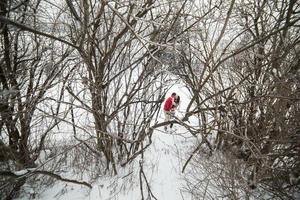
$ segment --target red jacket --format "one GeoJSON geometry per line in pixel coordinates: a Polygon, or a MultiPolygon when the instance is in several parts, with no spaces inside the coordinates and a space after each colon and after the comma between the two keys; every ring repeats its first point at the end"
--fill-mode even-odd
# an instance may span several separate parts
{"type": "Polygon", "coordinates": [[[165,100],[164,109],[166,111],[170,111],[172,107],[174,100],[174,98],[172,97],[168,97],[170,98],[167,98],[166,102],[165,100]]]}

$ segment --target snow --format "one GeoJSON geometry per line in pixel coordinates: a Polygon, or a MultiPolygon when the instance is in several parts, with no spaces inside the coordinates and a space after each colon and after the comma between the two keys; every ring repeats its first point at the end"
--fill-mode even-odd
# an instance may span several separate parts
{"type": "Polygon", "coordinates": [[[29,170],[26,169],[22,170],[13,172],[15,175],[20,176],[24,175],[29,172],[27,171],[29,170]]]}
{"type": "MultiPolygon", "coordinates": [[[[179,157],[178,152],[183,151],[188,139],[182,136],[179,129],[173,134],[163,132],[162,128],[154,132],[153,137],[153,143],[145,153],[143,163],[145,173],[151,187],[152,192],[157,199],[162,200],[169,199],[176,200],[189,199],[182,189],[183,181],[183,174],[181,172],[182,164],[179,157]]],[[[142,160],[138,157],[131,166],[121,170],[117,176],[110,177],[112,176],[101,177],[93,184],[93,188],[91,190],[86,187],[70,183],[62,182],[58,182],[51,188],[46,190],[40,194],[39,199],[46,200],[56,199],[63,200],[73,199],[76,200],[91,200],[102,199],[107,200],[112,199],[130,200],[141,199],[138,173],[139,169],[138,162],[142,160]]],[[[28,197],[18,198],[21,199],[27,199],[28,197]]],[[[147,192],[145,191],[144,195],[147,196],[147,192]]],[[[145,183],[142,187],[146,188],[145,183]]]]}
{"type": "Polygon", "coordinates": [[[153,193],[156,194],[158,199],[168,199],[181,200],[183,195],[184,195],[181,187],[183,179],[181,171],[182,166],[180,163],[180,158],[178,158],[176,146],[178,145],[182,145],[184,139],[180,135],[176,135],[168,134],[161,133],[154,136],[153,141],[154,139],[155,143],[149,154],[156,155],[157,160],[156,165],[157,169],[154,173],[153,183],[153,193]]]}
{"type": "MultiPolygon", "coordinates": [[[[108,175],[100,177],[92,184],[92,190],[84,186],[58,181],[51,188],[47,188],[43,191],[38,191],[38,199],[45,200],[57,199],[62,200],[74,199],[87,200],[101,199],[108,200],[112,199],[129,200],[141,199],[140,181],[139,176],[140,169],[139,162],[143,162],[143,170],[149,183],[153,195],[159,200],[166,200],[170,199],[175,200],[192,199],[183,191],[184,175],[181,171],[183,166],[182,159],[188,157],[184,155],[189,151],[189,146],[194,139],[180,125],[175,124],[171,131],[165,132],[162,127],[155,130],[152,137],[152,143],[148,149],[144,152],[144,158],[138,157],[130,164],[123,168],[119,169],[118,174],[114,176],[108,175]]],[[[166,96],[170,96],[174,90],[181,98],[181,102],[177,117],[181,118],[190,98],[187,89],[178,85],[174,85],[166,96]]],[[[27,186],[24,189],[26,194],[22,197],[18,199],[28,199],[29,195],[33,193],[33,189],[27,186]]],[[[147,199],[148,194],[145,180],[143,179],[144,198],[147,199]]],[[[161,111],[159,122],[164,121],[164,115],[161,111]]],[[[84,178],[79,181],[85,181],[84,178]]],[[[27,172],[26,169],[22,174],[27,172]]]]}

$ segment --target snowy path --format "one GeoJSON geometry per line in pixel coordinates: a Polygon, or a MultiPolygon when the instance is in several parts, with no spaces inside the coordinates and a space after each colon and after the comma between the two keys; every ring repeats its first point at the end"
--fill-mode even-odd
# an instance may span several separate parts
{"type": "MultiPolygon", "coordinates": [[[[155,167],[152,176],[152,191],[158,200],[187,200],[191,198],[184,193],[183,188],[185,183],[183,179],[185,175],[181,173],[183,165],[181,158],[185,159],[188,152],[190,148],[189,145],[193,142],[194,138],[191,138],[191,135],[185,132],[185,129],[175,124],[172,130],[173,130],[172,134],[164,132],[162,127],[154,132],[152,140],[153,140],[153,143],[149,150],[146,152],[145,157],[148,159],[153,159],[150,161],[155,167]]],[[[178,95],[180,95],[182,101],[180,107],[179,111],[176,115],[180,118],[183,117],[183,113],[180,113],[185,110],[189,100],[188,93],[184,87],[180,87],[180,85],[174,85],[167,96],[170,96],[172,91],[176,91],[178,95]]],[[[164,121],[162,112],[160,121],[164,121]]]]}
{"type": "MultiPolygon", "coordinates": [[[[190,149],[188,145],[191,144],[191,138],[187,138],[190,134],[184,133],[184,129],[179,127],[179,125],[174,125],[173,129],[177,130],[171,134],[164,131],[162,127],[154,131],[152,138],[152,145],[145,151],[143,165],[144,171],[149,182],[153,195],[159,200],[188,200],[192,198],[184,195],[183,189],[184,183],[183,179],[184,175],[181,171],[183,164],[178,157],[186,158],[185,153],[190,149]]],[[[46,189],[37,199],[50,200],[54,199],[67,200],[71,199],[76,200],[97,200],[101,199],[110,200],[141,200],[141,195],[139,177],[139,162],[141,158],[137,157],[133,163],[124,168],[119,171],[117,176],[110,176],[100,177],[93,185],[93,189],[91,190],[81,186],[69,183],[62,182],[58,182],[51,188],[46,189]]],[[[174,91],[181,91],[180,96],[187,101],[188,98],[182,89],[175,88],[174,91]]],[[[182,101],[181,110],[185,110],[186,102],[182,101]]],[[[160,121],[163,121],[163,113],[161,113],[160,121]]],[[[145,199],[147,199],[147,193],[145,190],[144,195],[145,199]]],[[[28,199],[28,196],[27,196],[19,199],[28,199]]],[[[144,189],[147,187],[144,183],[144,189]]]]}
{"type": "Polygon", "coordinates": [[[151,163],[155,163],[156,169],[153,174],[153,178],[152,182],[153,192],[159,200],[160,199],[165,200],[169,199],[176,200],[183,200],[182,196],[183,194],[182,190],[183,180],[183,174],[181,173],[182,165],[178,157],[178,149],[183,149],[178,146],[183,146],[185,139],[177,133],[174,135],[161,132],[157,131],[157,134],[155,134],[153,140],[155,141],[152,147],[148,153],[150,157],[156,158],[156,163],[154,159],[151,163]]]}

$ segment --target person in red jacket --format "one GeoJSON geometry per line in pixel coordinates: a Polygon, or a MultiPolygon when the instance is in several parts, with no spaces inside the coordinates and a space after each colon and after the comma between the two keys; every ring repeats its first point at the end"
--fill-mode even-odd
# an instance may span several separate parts
{"type": "MultiPolygon", "coordinates": [[[[172,95],[166,99],[163,110],[164,110],[165,116],[165,122],[169,121],[172,115],[172,108],[176,103],[175,104],[176,93],[172,93],[172,95]]],[[[167,125],[164,126],[165,130],[167,129],[167,125]]]]}

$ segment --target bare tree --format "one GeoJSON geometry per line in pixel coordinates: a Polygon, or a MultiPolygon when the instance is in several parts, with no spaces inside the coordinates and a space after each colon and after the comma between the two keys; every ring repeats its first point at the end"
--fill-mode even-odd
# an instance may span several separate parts
{"type": "Polygon", "coordinates": [[[82,135],[82,137],[94,137],[97,144],[86,144],[98,155],[105,158],[107,171],[111,166],[114,172],[117,173],[117,161],[123,166],[132,160],[151,144],[151,137],[153,130],[149,129],[151,122],[157,118],[157,112],[163,99],[165,88],[163,87],[164,77],[159,71],[155,72],[151,61],[155,58],[148,41],[154,30],[151,27],[151,23],[146,21],[152,12],[154,1],[150,0],[143,2],[123,2],[107,1],[103,2],[93,1],[89,2],[83,1],[68,5],[70,9],[70,13],[65,16],[71,23],[69,24],[70,40],[74,41],[78,47],[78,53],[80,57],[77,62],[83,62],[82,67],[76,70],[75,73],[79,73],[80,81],[76,83],[72,80],[68,89],[69,92],[80,107],[92,116],[91,120],[94,124],[94,130],[88,135],[82,135]],[[83,88],[78,90],[74,89],[77,83],[77,88],[83,88]],[[80,20],[75,17],[79,16],[80,20]],[[84,96],[79,94],[87,94],[84,96]]]}
{"type": "MultiPolygon", "coordinates": [[[[291,138],[299,138],[299,133],[298,129],[299,121],[297,114],[299,106],[299,93],[296,88],[299,83],[298,57],[299,29],[297,25],[299,21],[297,1],[274,2],[268,1],[256,2],[248,1],[243,3],[231,1],[230,6],[223,2],[219,7],[227,6],[228,13],[223,19],[212,17],[205,23],[207,32],[201,38],[203,51],[198,52],[196,47],[193,52],[191,46],[188,50],[194,53],[190,58],[187,53],[183,54],[186,61],[186,71],[190,70],[190,76],[183,76],[189,85],[194,96],[190,105],[191,110],[187,112],[187,117],[199,113],[201,128],[194,132],[197,136],[200,132],[203,141],[196,147],[184,166],[184,171],[192,158],[207,143],[208,151],[212,155],[217,149],[225,152],[224,159],[228,157],[227,153],[233,154],[235,160],[242,159],[240,166],[243,173],[241,177],[236,179],[234,175],[223,179],[229,181],[224,186],[234,180],[242,180],[234,187],[238,188],[235,195],[239,195],[241,191],[247,191],[243,184],[244,180],[248,180],[248,187],[253,189],[257,187],[269,192],[270,196],[278,198],[294,198],[299,191],[299,167],[298,158],[299,150],[297,142],[293,142],[291,138]],[[209,27],[216,25],[217,20],[223,21],[220,32],[216,31],[216,39],[211,38],[209,27]],[[196,67],[194,59],[201,63],[202,68],[196,67]],[[236,27],[233,33],[226,24],[236,27]]],[[[229,175],[231,162],[222,164],[229,175]]],[[[208,187],[211,181],[207,180],[208,187]]],[[[215,12],[213,16],[219,17],[215,12]]],[[[223,168],[217,166],[216,170],[223,168]]],[[[255,191],[249,194],[255,195],[255,191]]]]}
{"type": "Polygon", "coordinates": [[[62,95],[65,82],[58,80],[63,78],[65,66],[68,61],[67,57],[71,52],[68,48],[60,51],[56,49],[63,47],[52,41],[46,39],[35,33],[29,33],[8,24],[7,21],[13,21],[19,24],[27,24],[32,23],[36,31],[39,31],[37,13],[40,12],[39,7],[39,2],[24,1],[20,2],[8,1],[3,1],[0,3],[1,13],[1,21],[0,25],[1,33],[0,39],[1,41],[0,60],[1,66],[0,70],[1,90],[0,110],[1,118],[0,129],[1,133],[0,137],[1,177],[1,183],[0,188],[2,197],[6,199],[11,199],[16,197],[21,187],[32,174],[41,174],[51,176],[63,180],[67,180],[49,171],[43,171],[42,166],[38,166],[36,162],[45,148],[45,144],[52,131],[60,122],[59,118],[63,119],[65,115],[60,113],[60,102],[62,95]],[[58,90],[59,94],[54,96],[53,100],[46,99],[52,96],[51,90],[58,90]],[[36,168],[36,170],[28,170],[28,168],[36,168]],[[51,114],[52,118],[46,118],[51,114]]]}
{"type": "MultiPolygon", "coordinates": [[[[70,141],[65,145],[50,148],[55,155],[48,162],[57,167],[69,152],[72,156],[64,161],[75,163],[76,169],[84,173],[82,167],[90,165],[101,173],[110,172],[117,173],[120,166],[124,166],[139,156],[144,159],[143,152],[151,143],[151,137],[155,129],[170,123],[177,123],[189,131],[198,141],[185,162],[182,171],[187,172],[187,181],[196,180],[206,184],[197,191],[193,191],[195,198],[218,197],[235,199],[257,197],[266,191],[272,198],[294,198],[299,188],[299,4],[296,0],[288,1],[221,1],[190,1],[186,0],[170,1],[141,0],[125,1],[66,0],[62,2],[40,1],[4,1],[0,3],[0,27],[1,31],[0,68],[1,93],[0,108],[1,119],[0,124],[0,159],[4,161],[1,167],[1,191],[4,187],[7,199],[12,199],[29,176],[40,174],[50,176],[60,180],[91,186],[87,183],[65,178],[48,170],[30,169],[39,163],[42,169],[48,158],[45,150],[45,143],[51,132],[58,132],[60,123],[69,128],[77,142],[70,141]],[[176,118],[169,122],[158,122],[158,113],[167,90],[170,76],[174,76],[185,83],[192,97],[182,119],[176,118]],[[204,167],[210,166],[210,176],[205,178],[197,176],[204,167]],[[211,159],[201,164],[195,162],[204,152],[211,159]],[[13,172],[22,169],[26,171],[21,176],[13,172]],[[191,117],[198,121],[192,125],[188,122],[191,117]],[[54,7],[49,14],[44,14],[50,6],[54,7]],[[217,192],[209,187],[219,186],[217,192]],[[47,19],[39,17],[41,12],[47,19]],[[258,187],[262,192],[253,191],[258,187]],[[47,159],[40,158],[43,153],[47,159]]],[[[142,198],[146,187],[149,197],[155,197],[151,190],[141,162],[139,166],[142,198]]],[[[192,190],[194,182],[189,182],[192,190]]]]}

